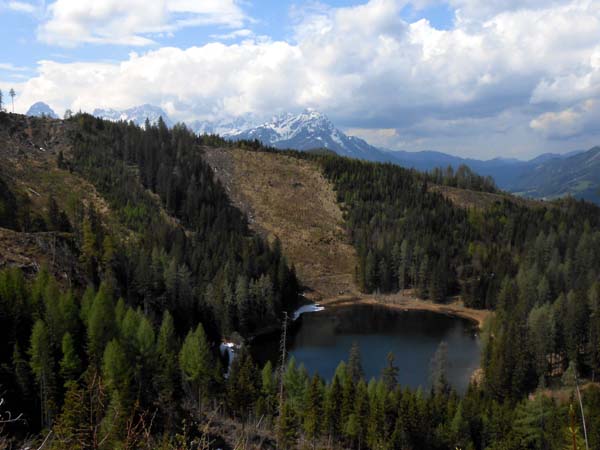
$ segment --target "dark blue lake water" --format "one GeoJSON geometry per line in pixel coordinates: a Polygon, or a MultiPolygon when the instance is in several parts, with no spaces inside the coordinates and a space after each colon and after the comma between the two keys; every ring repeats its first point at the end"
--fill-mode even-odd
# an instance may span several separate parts
{"type": "MultiPolygon", "coordinates": [[[[324,378],[330,381],[341,359],[347,361],[352,342],[357,342],[360,347],[364,372],[367,379],[379,376],[386,363],[386,354],[394,352],[396,364],[399,368],[399,382],[403,385],[428,388],[430,383],[431,360],[441,342],[447,343],[447,377],[452,386],[462,393],[466,390],[472,373],[480,364],[480,345],[476,325],[467,320],[426,311],[402,311],[374,305],[354,305],[327,309],[323,311],[301,315],[301,321],[288,340],[289,354],[306,367],[311,374],[317,372],[324,378]]],[[[278,347],[278,338],[253,344],[253,353],[256,360],[263,365],[268,359],[277,363],[278,347]]]]}

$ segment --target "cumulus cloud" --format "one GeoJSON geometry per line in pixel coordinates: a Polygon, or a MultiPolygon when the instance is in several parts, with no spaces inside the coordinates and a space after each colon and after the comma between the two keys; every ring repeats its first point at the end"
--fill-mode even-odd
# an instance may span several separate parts
{"type": "MultiPolygon", "coordinates": [[[[339,8],[317,7],[296,15],[292,40],[247,39],[237,44],[212,43],[187,49],[162,48],[131,56],[120,63],[75,63],[39,62],[38,75],[23,84],[20,106],[24,109],[35,100],[46,99],[53,107],[91,110],[96,107],[127,107],[143,103],[158,103],[178,120],[234,116],[249,112],[262,115],[316,106],[330,115],[336,123],[397,148],[434,148],[442,142],[450,143],[440,149],[465,153],[487,144],[490,152],[502,153],[511,143],[525,153],[527,145],[551,149],[541,141],[557,135],[543,131],[558,120],[574,122],[565,133],[571,136],[592,129],[578,123],[590,114],[584,111],[587,100],[596,106],[600,100],[600,3],[589,0],[547,2],[540,0],[488,2],[472,0],[450,0],[460,14],[452,30],[437,30],[425,19],[410,23],[400,18],[405,1],[373,0],[358,6],[339,8]],[[482,14],[483,4],[495,4],[482,14]]],[[[147,15],[143,23],[119,6],[124,1],[108,0],[101,6],[74,6],[64,9],[62,37],[78,34],[78,27],[86,27],[85,40],[109,39],[110,29],[123,28],[118,40],[132,39],[134,43],[146,43],[146,32],[168,29],[174,25],[163,18],[176,7],[166,1],[154,11],[139,0],[128,0],[124,3],[140,2],[137,7],[147,15]]],[[[201,15],[208,10],[191,9],[205,2],[177,2],[177,10],[201,15]]],[[[245,28],[238,27],[231,33],[243,36],[245,28]]],[[[236,2],[221,2],[237,8],[236,2]]]]}
{"type": "Polygon", "coordinates": [[[556,112],[547,112],[532,120],[530,126],[535,130],[550,138],[568,138],[579,135],[585,132],[597,132],[600,127],[600,102],[596,99],[591,99],[582,102],[572,107],[556,112]]]}
{"type": "Polygon", "coordinates": [[[155,43],[149,35],[155,33],[170,32],[186,27],[204,25],[221,25],[229,27],[241,27],[247,19],[236,0],[106,0],[99,1],[57,0],[48,6],[48,19],[38,28],[38,37],[46,43],[64,46],[71,46],[83,43],[112,44],[135,46],[142,46],[155,43]]]}

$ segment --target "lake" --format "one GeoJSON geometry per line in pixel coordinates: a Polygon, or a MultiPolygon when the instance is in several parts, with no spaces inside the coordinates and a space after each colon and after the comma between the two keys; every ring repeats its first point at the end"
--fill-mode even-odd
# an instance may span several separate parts
{"type": "MultiPolygon", "coordinates": [[[[331,380],[340,361],[347,361],[352,342],[357,342],[361,351],[362,363],[366,378],[378,377],[385,365],[388,352],[393,352],[399,371],[399,381],[401,385],[428,388],[430,384],[430,362],[440,343],[445,342],[447,346],[447,377],[451,385],[460,392],[466,391],[472,372],[480,366],[480,345],[477,326],[468,320],[428,311],[403,311],[376,305],[362,304],[329,308],[322,311],[303,314],[288,337],[288,353],[300,364],[304,364],[310,374],[317,372],[327,380],[331,380]]],[[[262,365],[269,359],[276,365],[278,358],[279,338],[253,343],[252,350],[255,360],[262,365]]]]}

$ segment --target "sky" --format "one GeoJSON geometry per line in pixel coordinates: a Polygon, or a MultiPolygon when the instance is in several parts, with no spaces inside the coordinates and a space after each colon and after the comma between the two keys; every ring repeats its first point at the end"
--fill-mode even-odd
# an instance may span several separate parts
{"type": "Polygon", "coordinates": [[[44,101],[61,115],[67,108],[91,112],[96,108],[122,109],[146,103],[162,107],[174,121],[227,119],[249,113],[266,120],[275,114],[313,108],[325,113],[339,128],[374,145],[395,150],[433,150],[482,159],[501,157],[527,159],[544,152],[568,152],[600,145],[600,0],[322,0],[0,0],[0,90],[16,89],[15,112],[24,113],[35,101],[44,101]]]}

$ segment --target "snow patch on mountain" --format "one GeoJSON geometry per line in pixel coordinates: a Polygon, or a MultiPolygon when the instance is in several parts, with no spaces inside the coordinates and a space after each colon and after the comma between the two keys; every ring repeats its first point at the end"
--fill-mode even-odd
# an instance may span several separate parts
{"type": "Polygon", "coordinates": [[[131,121],[139,126],[143,126],[147,118],[151,124],[157,124],[160,116],[168,127],[172,127],[173,123],[164,110],[156,106],[148,104],[142,105],[123,110],[110,109],[95,109],[93,113],[94,116],[107,120],[114,121],[131,121]]]}
{"type": "Polygon", "coordinates": [[[234,136],[254,127],[258,124],[256,118],[250,114],[246,114],[241,116],[233,118],[228,118],[212,120],[198,120],[190,122],[187,124],[189,128],[197,134],[216,134],[223,137],[234,136]]]}
{"type": "Polygon", "coordinates": [[[356,137],[348,136],[334,126],[327,116],[313,109],[307,109],[299,114],[285,113],[274,117],[270,120],[258,126],[244,131],[238,134],[231,134],[227,137],[236,140],[246,139],[251,140],[257,139],[264,144],[283,149],[308,150],[322,148],[331,150],[341,155],[356,158],[380,161],[388,161],[392,159],[388,154],[370,145],[365,141],[356,137]]]}

